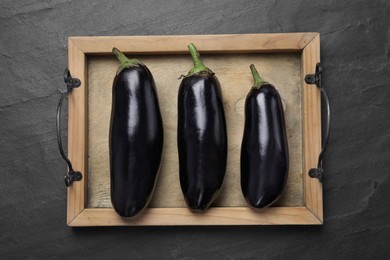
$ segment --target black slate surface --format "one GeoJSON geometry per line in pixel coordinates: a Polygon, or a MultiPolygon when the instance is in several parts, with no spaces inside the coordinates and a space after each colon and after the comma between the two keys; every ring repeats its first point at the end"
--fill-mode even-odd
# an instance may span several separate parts
{"type": "MultiPolygon", "coordinates": [[[[302,1],[145,1],[25,1],[3,0],[0,5],[0,179],[0,259],[66,259],[70,258],[113,259],[355,259],[388,259],[390,252],[390,18],[390,1],[335,1],[308,0],[302,1]],[[66,192],[63,181],[65,166],[59,155],[55,133],[55,110],[59,98],[58,87],[63,87],[63,70],[67,65],[67,37],[78,35],[136,35],[301,32],[312,31],[321,32],[321,56],[324,68],[323,84],[328,90],[332,107],[332,135],[325,159],[324,200],[325,224],[321,226],[188,227],[72,228],[66,227],[66,192]]],[[[66,122],[63,127],[66,132],[66,122]]]]}

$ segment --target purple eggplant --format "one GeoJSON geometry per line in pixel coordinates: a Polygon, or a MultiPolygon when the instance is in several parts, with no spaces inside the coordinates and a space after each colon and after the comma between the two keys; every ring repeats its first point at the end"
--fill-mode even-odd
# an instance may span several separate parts
{"type": "Polygon", "coordinates": [[[113,52],[117,57],[120,62],[120,66],[114,79],[112,93],[112,107],[109,138],[110,164],[111,190],[111,200],[114,208],[119,215],[123,217],[133,217],[139,214],[149,203],[155,186],[159,171],[161,161],[163,146],[163,125],[155,83],[152,75],[148,68],[137,60],[133,59],[129,59],[117,49],[114,47],[113,52]]]}
{"type": "Polygon", "coordinates": [[[227,157],[227,133],[222,94],[220,84],[212,71],[203,64],[196,48],[192,43],[188,46],[194,63],[194,67],[182,81],[179,88],[178,97],[178,128],[177,136],[179,159],[179,171],[181,188],[186,202],[189,208],[194,211],[203,211],[207,209],[219,195],[224,179],[226,169],[227,157]]]}
{"type": "Polygon", "coordinates": [[[289,156],[284,114],[281,99],[279,94],[275,87],[262,79],[258,73],[253,63],[250,67],[255,83],[246,98],[245,105],[245,120],[244,131],[241,150],[241,186],[243,194],[247,202],[251,207],[258,208],[266,207],[274,203],[281,197],[286,185],[289,167],[289,156]]]}

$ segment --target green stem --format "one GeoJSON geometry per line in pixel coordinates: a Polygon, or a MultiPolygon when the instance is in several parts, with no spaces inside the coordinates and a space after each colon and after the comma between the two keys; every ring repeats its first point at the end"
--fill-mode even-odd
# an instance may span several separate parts
{"type": "Polygon", "coordinates": [[[188,44],[188,48],[192,57],[193,62],[194,66],[189,72],[187,76],[192,76],[190,75],[198,74],[202,72],[205,72],[212,73],[212,71],[204,65],[201,59],[200,55],[198,51],[193,43],[188,44]]]}
{"type": "Polygon", "coordinates": [[[125,68],[139,67],[138,66],[142,63],[136,59],[129,59],[120,51],[116,48],[114,47],[112,50],[112,51],[116,56],[120,63],[120,68],[119,66],[118,72],[119,72],[125,68]]]}
{"type": "Polygon", "coordinates": [[[253,64],[251,64],[250,67],[254,81],[254,83],[253,87],[255,88],[259,88],[263,85],[268,84],[268,82],[264,81],[261,77],[253,64]]]}

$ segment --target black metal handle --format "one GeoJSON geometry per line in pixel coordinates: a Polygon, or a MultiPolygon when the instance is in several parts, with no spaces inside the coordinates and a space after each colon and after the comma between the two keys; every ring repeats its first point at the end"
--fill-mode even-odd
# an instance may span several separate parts
{"type": "Polygon", "coordinates": [[[323,144],[322,149],[319,155],[318,160],[317,168],[313,168],[309,170],[309,176],[313,178],[318,178],[321,183],[323,180],[323,175],[324,169],[323,171],[322,163],[323,157],[328,145],[330,133],[331,120],[330,119],[330,104],[328,95],[326,91],[322,86],[322,65],[319,63],[317,63],[316,68],[315,74],[310,74],[305,76],[305,82],[308,84],[314,84],[318,87],[322,94],[324,98],[327,111],[326,129],[325,136],[323,144]]]}
{"type": "Polygon", "coordinates": [[[71,162],[67,156],[66,156],[62,146],[61,123],[60,121],[63,101],[66,96],[75,88],[81,86],[81,81],[76,78],[72,78],[70,72],[66,67],[64,74],[64,80],[67,86],[66,90],[59,89],[61,96],[58,104],[57,111],[56,122],[57,138],[59,150],[62,157],[67,164],[68,168],[68,173],[64,176],[64,180],[66,187],[70,187],[74,181],[80,181],[82,178],[82,173],[78,171],[74,171],[71,162]]]}

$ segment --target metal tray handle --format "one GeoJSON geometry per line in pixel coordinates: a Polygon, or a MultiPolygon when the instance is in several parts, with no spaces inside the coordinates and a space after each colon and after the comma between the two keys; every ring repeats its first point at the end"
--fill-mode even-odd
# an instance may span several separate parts
{"type": "Polygon", "coordinates": [[[57,108],[56,122],[57,138],[59,150],[62,157],[67,164],[68,168],[68,173],[64,176],[64,180],[66,187],[70,187],[74,181],[80,181],[82,178],[82,173],[78,171],[74,171],[72,164],[68,157],[66,156],[62,146],[61,121],[60,122],[63,101],[67,96],[73,89],[78,87],[81,85],[81,81],[76,78],[72,78],[70,72],[66,67],[64,74],[64,80],[67,86],[66,90],[59,89],[61,96],[57,108]]]}
{"type": "Polygon", "coordinates": [[[313,168],[309,170],[309,176],[313,178],[317,178],[321,183],[323,180],[323,174],[324,170],[322,164],[323,157],[328,145],[330,135],[331,119],[330,104],[328,95],[326,91],[322,86],[322,65],[318,62],[316,66],[315,74],[310,74],[305,76],[305,82],[308,84],[315,84],[322,94],[324,98],[326,109],[326,116],[327,114],[326,123],[326,130],[324,139],[322,149],[319,155],[318,160],[317,168],[313,168]]]}

